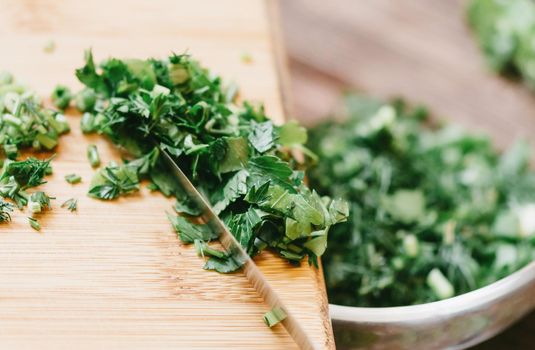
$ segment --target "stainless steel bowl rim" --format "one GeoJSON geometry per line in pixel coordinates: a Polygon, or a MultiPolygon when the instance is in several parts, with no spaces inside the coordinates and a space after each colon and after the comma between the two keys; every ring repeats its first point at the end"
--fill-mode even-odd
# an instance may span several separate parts
{"type": "Polygon", "coordinates": [[[469,313],[473,310],[480,309],[493,304],[499,300],[507,297],[522,288],[528,285],[535,280],[535,261],[523,268],[504,278],[489,285],[461,295],[447,299],[430,303],[407,306],[387,307],[380,307],[376,308],[366,307],[355,307],[330,304],[330,315],[333,320],[359,323],[366,324],[384,324],[407,323],[414,322],[416,323],[427,322],[437,323],[444,319],[460,316],[469,313]]]}

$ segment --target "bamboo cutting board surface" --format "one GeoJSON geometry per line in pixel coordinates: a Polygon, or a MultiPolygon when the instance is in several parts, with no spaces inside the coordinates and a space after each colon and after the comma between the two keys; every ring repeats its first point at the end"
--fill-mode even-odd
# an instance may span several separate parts
{"type": "MultiPolygon", "coordinates": [[[[138,194],[111,202],[98,201],[85,196],[93,172],[85,157],[87,144],[98,144],[103,164],[120,156],[108,141],[97,135],[83,136],[79,129],[79,116],[71,111],[68,116],[72,131],[61,139],[53,165],[54,172],[42,189],[56,197],[52,211],[38,216],[43,228],[40,234],[30,229],[24,212],[16,212],[11,223],[0,227],[0,349],[143,349],[222,348],[283,349],[296,347],[281,325],[269,330],[260,319],[267,308],[242,274],[222,275],[202,270],[203,261],[197,257],[193,247],[180,244],[164,214],[171,209],[172,201],[144,189],[138,194]],[[70,197],[78,198],[78,212],[72,214],[59,205],[70,197]],[[67,184],[62,177],[73,172],[80,174],[84,182],[76,185],[67,184]]],[[[91,46],[97,61],[112,55],[122,57],[162,57],[172,52],[190,52],[212,70],[240,84],[243,98],[265,101],[268,114],[281,121],[283,114],[268,12],[271,6],[260,0],[133,1],[17,0],[0,0],[0,70],[9,70],[43,96],[48,96],[57,82],[79,89],[73,71],[83,64],[83,51],[91,46]],[[42,49],[52,39],[56,44],[55,52],[47,54],[42,49]],[[253,58],[251,63],[245,64],[241,58],[245,52],[253,58]]],[[[333,348],[322,276],[320,272],[305,265],[295,269],[268,252],[255,259],[289,307],[319,344],[333,348]]]]}

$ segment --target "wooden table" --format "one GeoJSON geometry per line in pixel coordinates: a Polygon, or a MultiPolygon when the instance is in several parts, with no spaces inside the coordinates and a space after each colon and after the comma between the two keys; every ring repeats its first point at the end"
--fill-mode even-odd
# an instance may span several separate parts
{"type": "MultiPolygon", "coordinates": [[[[281,325],[271,330],[264,325],[261,317],[267,308],[242,274],[222,275],[202,270],[203,261],[197,257],[193,247],[180,244],[165,216],[172,203],[161,195],[143,189],[139,194],[107,203],[86,197],[87,187],[93,172],[85,156],[88,143],[97,143],[104,162],[119,158],[118,152],[104,138],[97,135],[85,136],[78,130],[79,116],[69,111],[72,132],[61,139],[53,165],[54,172],[43,189],[56,198],[52,211],[39,216],[43,229],[39,234],[31,229],[23,212],[16,212],[12,223],[0,226],[0,344],[3,349],[134,349],[221,348],[279,349],[296,347],[281,325]],[[69,197],[78,197],[78,213],[71,213],[58,206],[69,197]],[[62,177],[73,172],[80,174],[84,181],[77,185],[69,185],[62,177]]],[[[83,65],[83,51],[91,46],[97,61],[112,55],[122,57],[162,57],[173,52],[189,52],[214,71],[241,85],[243,98],[265,101],[268,114],[280,121],[284,118],[275,57],[281,57],[272,38],[268,17],[269,6],[261,0],[131,0],[127,1],[25,0],[0,0],[0,68],[10,71],[47,97],[58,82],[79,89],[73,70],[83,65]],[[51,39],[57,48],[51,53],[45,53],[43,48],[51,39]],[[252,63],[243,63],[243,54],[251,55],[252,63]]],[[[292,268],[281,259],[266,253],[257,259],[261,268],[314,339],[325,348],[334,348],[321,272],[307,266],[292,268]]]]}
{"type": "MultiPolygon", "coordinates": [[[[384,98],[402,96],[414,103],[425,103],[437,117],[455,121],[477,131],[489,133],[501,147],[508,145],[518,136],[533,140],[535,132],[535,95],[516,82],[505,80],[488,71],[464,21],[465,1],[455,0],[384,0],[362,1],[343,0],[317,1],[294,0],[281,2],[282,25],[289,58],[295,115],[304,122],[311,124],[328,114],[334,107],[341,91],[350,88],[384,98]]],[[[535,340],[535,314],[532,314],[503,334],[481,345],[477,349],[531,349],[535,340]]]]}

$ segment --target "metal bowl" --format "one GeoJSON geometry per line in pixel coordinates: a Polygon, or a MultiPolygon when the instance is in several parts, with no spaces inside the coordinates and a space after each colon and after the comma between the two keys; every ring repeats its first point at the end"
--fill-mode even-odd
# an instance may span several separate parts
{"type": "Polygon", "coordinates": [[[503,330],[532,310],[535,306],[535,261],[522,269],[490,285],[465,294],[441,301],[411,306],[376,308],[351,307],[330,304],[330,310],[337,348],[342,349],[462,349],[480,343],[503,330]]]}

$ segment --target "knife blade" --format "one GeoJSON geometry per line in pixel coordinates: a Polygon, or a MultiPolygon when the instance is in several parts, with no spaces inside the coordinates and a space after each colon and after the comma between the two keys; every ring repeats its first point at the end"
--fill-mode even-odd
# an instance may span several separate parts
{"type": "Polygon", "coordinates": [[[185,192],[201,211],[203,220],[218,234],[220,242],[227,252],[232,255],[237,262],[242,264],[242,269],[246,277],[271,309],[275,308],[279,308],[283,310],[287,316],[281,323],[299,347],[306,350],[319,348],[306,332],[290,310],[285,305],[280,297],[269,283],[258,267],[236,239],[231,233],[219,217],[215,214],[207,200],[202,196],[167,151],[160,148],[160,151],[169,168],[185,192]]]}

